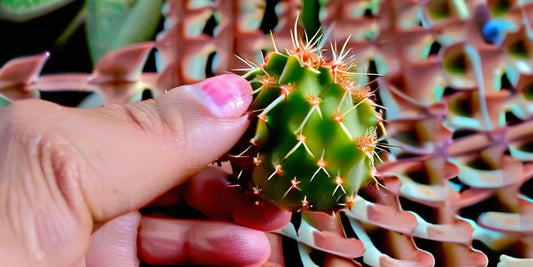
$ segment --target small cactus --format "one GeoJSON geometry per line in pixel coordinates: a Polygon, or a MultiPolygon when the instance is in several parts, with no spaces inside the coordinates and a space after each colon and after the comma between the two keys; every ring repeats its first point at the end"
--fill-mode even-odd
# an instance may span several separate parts
{"type": "Polygon", "coordinates": [[[376,104],[372,101],[373,93],[368,87],[359,87],[354,81],[354,76],[359,75],[353,71],[354,64],[347,60],[349,52],[343,48],[339,53],[332,45],[331,52],[333,58],[327,59],[322,48],[324,38],[317,34],[312,38],[303,42],[293,35],[293,48],[282,54],[277,50],[266,55],[263,62],[260,66],[249,63],[251,69],[244,76],[251,84],[254,90],[254,100],[251,106],[252,123],[248,132],[233,151],[237,156],[231,157],[237,182],[261,197],[272,202],[285,209],[292,211],[307,209],[331,212],[353,204],[357,190],[362,186],[372,181],[375,171],[374,162],[377,157],[376,149],[381,121],[381,114],[376,111],[376,104]]]}

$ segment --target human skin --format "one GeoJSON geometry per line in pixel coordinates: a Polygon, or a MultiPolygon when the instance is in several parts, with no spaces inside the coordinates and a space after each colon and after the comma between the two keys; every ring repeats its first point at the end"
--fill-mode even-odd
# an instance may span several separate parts
{"type": "Polygon", "coordinates": [[[264,232],[283,227],[290,220],[290,214],[267,203],[255,205],[253,200],[228,186],[221,170],[205,167],[232,147],[248,126],[246,111],[252,99],[250,85],[238,76],[229,74],[212,78],[197,84],[174,89],[156,99],[127,105],[110,105],[92,109],[74,109],[39,100],[17,101],[0,111],[0,261],[2,266],[135,266],[139,264],[139,257],[153,264],[194,264],[259,265],[267,259],[270,253],[270,246],[264,232]],[[211,219],[204,220],[171,218],[164,215],[141,216],[138,209],[169,199],[182,200],[211,219]]]}

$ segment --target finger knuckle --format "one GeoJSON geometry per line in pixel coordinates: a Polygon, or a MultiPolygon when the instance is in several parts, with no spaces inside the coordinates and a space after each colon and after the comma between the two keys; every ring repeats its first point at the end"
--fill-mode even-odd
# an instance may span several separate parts
{"type": "Polygon", "coordinates": [[[51,194],[57,196],[56,200],[60,201],[70,209],[70,211],[78,217],[85,211],[85,206],[81,180],[84,175],[85,164],[78,150],[72,142],[67,138],[57,133],[45,133],[37,144],[37,159],[45,181],[50,189],[52,190],[51,194]]]}

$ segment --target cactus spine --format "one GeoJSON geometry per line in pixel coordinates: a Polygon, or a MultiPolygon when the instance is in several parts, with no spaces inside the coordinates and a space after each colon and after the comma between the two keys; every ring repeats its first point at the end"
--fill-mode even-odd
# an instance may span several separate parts
{"type": "Polygon", "coordinates": [[[242,139],[239,155],[233,158],[233,167],[239,183],[244,184],[256,194],[288,210],[295,211],[305,208],[329,212],[351,205],[359,188],[373,179],[375,170],[374,162],[378,128],[381,124],[381,118],[371,98],[374,94],[366,87],[358,87],[354,81],[353,64],[345,61],[349,52],[342,49],[339,54],[332,46],[332,59],[326,59],[322,49],[323,37],[317,35],[304,42],[293,36],[293,48],[285,53],[275,51],[267,54],[262,65],[256,66],[244,76],[254,87],[254,100],[251,107],[252,120],[251,129],[242,139]],[[243,160],[251,165],[242,164],[243,160]]]}

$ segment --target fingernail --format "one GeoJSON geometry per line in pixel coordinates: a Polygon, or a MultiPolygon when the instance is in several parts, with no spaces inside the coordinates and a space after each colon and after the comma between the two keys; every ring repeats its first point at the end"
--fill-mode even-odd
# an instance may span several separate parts
{"type": "Polygon", "coordinates": [[[200,90],[196,90],[197,95],[200,99],[200,102],[212,113],[216,116],[222,118],[229,118],[240,117],[248,108],[252,100],[252,89],[250,84],[246,80],[239,76],[234,74],[226,74],[207,79],[199,83],[200,90]]]}

